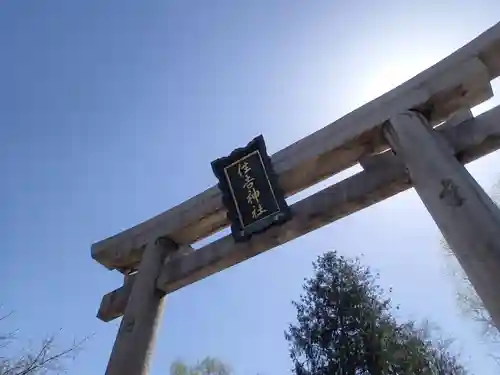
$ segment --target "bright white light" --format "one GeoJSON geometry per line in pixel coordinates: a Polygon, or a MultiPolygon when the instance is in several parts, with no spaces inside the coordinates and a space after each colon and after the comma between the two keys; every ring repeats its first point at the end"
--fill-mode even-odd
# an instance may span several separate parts
{"type": "Polygon", "coordinates": [[[372,100],[388,92],[433,65],[437,60],[431,55],[424,55],[404,56],[404,52],[399,55],[388,57],[382,61],[373,68],[373,73],[365,80],[365,85],[359,89],[359,94],[362,99],[367,102],[372,100]]]}

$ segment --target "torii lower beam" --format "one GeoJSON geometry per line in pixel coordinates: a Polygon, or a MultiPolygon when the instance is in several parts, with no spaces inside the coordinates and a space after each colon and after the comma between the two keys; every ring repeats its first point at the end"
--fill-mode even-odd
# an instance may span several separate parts
{"type": "MultiPolygon", "coordinates": [[[[230,236],[226,236],[203,247],[184,259],[166,264],[158,281],[158,288],[170,293],[222,270],[303,235],[332,222],[383,200],[412,187],[412,183],[403,163],[389,151],[373,157],[372,162],[365,164],[367,169],[292,205],[293,218],[281,227],[272,228],[244,243],[235,243],[230,236]]],[[[482,115],[455,126],[442,128],[442,133],[455,151],[457,159],[462,163],[469,162],[500,148],[500,105],[482,115]]]]}
{"type": "MultiPolygon", "coordinates": [[[[132,291],[132,288],[138,275],[138,272],[126,277],[123,286],[105,295],[102,299],[97,315],[100,320],[107,322],[119,317],[123,315],[132,291]]],[[[190,246],[183,246],[171,254],[167,255],[164,262],[165,263],[192,253],[195,250],[190,246]]]]}
{"type": "MultiPolygon", "coordinates": [[[[273,168],[279,176],[279,183],[287,197],[355,164],[361,155],[385,146],[383,140],[375,137],[382,123],[395,114],[408,109],[417,109],[429,112],[433,125],[445,120],[459,108],[470,108],[492,97],[490,81],[500,75],[500,22],[466,45],[428,69],[387,93],[355,110],[320,130],[300,140],[272,156],[273,168]]],[[[139,262],[146,243],[152,238],[167,236],[182,245],[191,244],[228,225],[220,193],[215,186],[163,213],[134,227],[94,244],[91,252],[94,259],[110,269],[130,268],[139,262]]]]}
{"type": "MultiPolygon", "coordinates": [[[[218,240],[182,258],[167,262],[158,281],[158,287],[169,293],[197,281],[301,235],[376,203],[407,189],[412,186],[402,165],[390,151],[360,160],[361,164],[365,170],[320,192],[293,205],[292,210],[299,215],[283,228],[283,234],[279,234],[279,230],[270,230],[247,244],[235,244],[230,236],[218,240]],[[310,222],[304,221],[304,217],[312,217],[310,222]],[[320,211],[314,211],[318,205],[320,211]],[[325,210],[329,214],[321,214],[325,210]]],[[[437,133],[442,134],[454,150],[460,162],[467,163],[500,148],[500,107],[497,107],[474,118],[467,119],[470,113],[460,119],[465,120],[457,125],[453,117],[445,124],[435,129],[437,133]]],[[[126,301],[127,291],[125,287],[121,287],[103,297],[98,317],[106,322],[122,315],[126,301]]]]}

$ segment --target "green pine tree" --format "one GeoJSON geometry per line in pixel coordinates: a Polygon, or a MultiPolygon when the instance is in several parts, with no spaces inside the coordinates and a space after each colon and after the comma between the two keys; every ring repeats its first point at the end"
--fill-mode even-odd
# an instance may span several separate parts
{"type": "Polygon", "coordinates": [[[466,374],[465,370],[458,362],[457,358],[448,352],[449,341],[435,341],[430,327],[418,328],[411,322],[401,324],[396,322],[391,313],[391,300],[385,297],[383,291],[376,283],[378,276],[373,274],[357,260],[349,260],[333,252],[329,252],[318,258],[314,265],[314,276],[305,282],[303,294],[298,302],[294,302],[297,312],[297,323],[291,325],[285,335],[290,345],[290,352],[295,375],[360,375],[364,374],[377,375],[395,374],[457,375],[466,374]]]}

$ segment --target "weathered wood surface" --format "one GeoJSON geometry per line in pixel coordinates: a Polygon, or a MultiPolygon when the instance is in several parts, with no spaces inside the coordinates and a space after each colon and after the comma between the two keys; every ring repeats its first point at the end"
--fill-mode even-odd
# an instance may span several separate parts
{"type": "Polygon", "coordinates": [[[137,274],[129,276],[122,287],[111,292],[103,296],[97,315],[100,320],[107,322],[119,317],[122,315],[125,309],[137,274]]]}
{"type": "Polygon", "coordinates": [[[111,354],[105,374],[110,375],[148,375],[148,368],[154,345],[156,331],[162,315],[164,298],[165,294],[156,288],[156,282],[164,261],[168,254],[177,250],[177,245],[167,238],[160,238],[155,241],[150,241],[147,246],[138,269],[125,310],[111,354]]]}
{"type": "MultiPolygon", "coordinates": [[[[272,156],[272,163],[279,176],[279,183],[289,196],[353,165],[363,155],[378,150],[381,140],[379,126],[392,115],[409,108],[428,110],[431,114],[433,125],[438,123],[460,108],[470,108],[492,96],[489,81],[500,75],[500,22],[445,59],[391,91],[359,108],[313,134],[300,140],[272,156]]],[[[91,253],[94,259],[110,269],[130,266],[138,263],[147,242],[159,236],[168,235],[179,244],[190,244],[217,231],[228,224],[218,188],[214,187],[147,221],[93,245],[91,253]]]]}
{"type": "MultiPolygon", "coordinates": [[[[369,168],[357,174],[319,192],[291,206],[294,215],[291,221],[278,228],[273,228],[246,243],[236,244],[227,236],[205,246],[179,262],[174,261],[166,264],[158,282],[158,287],[169,293],[254,256],[371,205],[409,188],[411,184],[405,170],[394,155],[389,151],[378,155],[369,168]]],[[[484,156],[484,150],[490,151],[495,143],[495,149],[500,148],[500,106],[462,124],[451,128],[444,126],[441,132],[464,162],[484,156]],[[476,150],[477,154],[472,155],[468,148],[476,150]],[[488,144],[486,148],[481,147],[483,143],[488,144]]]]}
{"type": "Polygon", "coordinates": [[[426,119],[420,114],[410,111],[406,111],[391,118],[384,130],[391,147],[405,164],[415,189],[451,248],[496,325],[500,330],[500,300],[498,294],[498,286],[500,282],[500,210],[465,168],[454,156],[450,149],[443,144],[428,127],[426,119]]]}
{"type": "MultiPolygon", "coordinates": [[[[398,160],[389,151],[359,161],[365,170],[293,205],[294,219],[280,229],[276,228],[263,233],[247,244],[235,244],[229,235],[200,249],[180,260],[175,260],[166,264],[157,284],[168,293],[197,281],[299,236],[371,205],[411,187],[406,174],[398,160]]],[[[458,160],[467,163],[500,148],[500,106],[458,125],[446,123],[435,130],[454,148],[458,160]]],[[[107,321],[116,318],[117,309],[111,309],[107,321]]],[[[111,293],[124,294],[124,288],[120,288],[111,293]]],[[[108,311],[102,311],[101,318],[106,315],[108,311]]]]}
{"type": "MultiPolygon", "coordinates": [[[[129,299],[133,284],[138,273],[125,277],[125,281],[123,286],[103,296],[97,315],[100,320],[107,322],[119,317],[123,315],[129,299]]],[[[182,246],[173,253],[167,254],[164,263],[187,255],[193,252],[195,250],[190,246],[182,246]]]]}

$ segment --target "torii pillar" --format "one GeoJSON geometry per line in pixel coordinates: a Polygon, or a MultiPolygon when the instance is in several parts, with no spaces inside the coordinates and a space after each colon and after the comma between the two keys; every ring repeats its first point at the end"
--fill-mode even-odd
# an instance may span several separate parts
{"type": "Polygon", "coordinates": [[[112,351],[105,374],[110,375],[147,375],[152,352],[154,347],[155,336],[163,311],[165,293],[156,288],[156,282],[165,259],[176,251],[178,247],[175,243],[167,238],[160,238],[155,241],[151,241],[147,244],[136,275],[112,351]]]}
{"type": "Polygon", "coordinates": [[[496,326],[500,330],[500,296],[499,292],[500,278],[500,210],[459,161],[445,142],[432,128],[424,116],[414,111],[407,111],[392,117],[384,126],[384,134],[394,152],[399,156],[406,166],[416,191],[447,241],[492,318],[496,326]]]}

